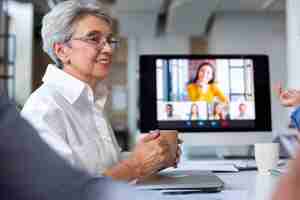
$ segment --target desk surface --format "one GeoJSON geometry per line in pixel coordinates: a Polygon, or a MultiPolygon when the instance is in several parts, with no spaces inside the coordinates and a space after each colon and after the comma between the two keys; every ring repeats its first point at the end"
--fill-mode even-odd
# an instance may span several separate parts
{"type": "MultiPolygon", "coordinates": [[[[246,192],[247,196],[245,200],[270,200],[274,189],[279,179],[279,176],[271,175],[261,175],[255,170],[251,171],[243,171],[228,173],[229,172],[223,173],[214,173],[222,179],[225,184],[224,191],[242,190],[246,192]]],[[[240,160],[223,160],[209,161],[203,160],[203,162],[216,163],[220,162],[221,164],[226,162],[235,164],[240,163],[240,160]]],[[[245,163],[250,163],[250,166],[255,165],[255,160],[245,160],[241,163],[247,162],[245,163]]],[[[286,160],[281,160],[281,163],[286,163],[286,160]]],[[[182,164],[185,165],[184,161],[182,164]]]]}
{"type": "Polygon", "coordinates": [[[225,183],[225,190],[246,190],[247,192],[247,200],[267,200],[271,199],[271,196],[274,189],[279,179],[279,177],[278,176],[270,175],[261,175],[256,171],[241,171],[243,172],[231,173],[216,173],[225,183]]]}
{"type": "Polygon", "coordinates": [[[220,173],[215,174],[222,179],[225,185],[223,192],[219,193],[208,193],[204,194],[198,193],[191,195],[193,196],[183,195],[177,195],[173,196],[173,199],[198,200],[216,199],[221,200],[219,199],[230,200],[270,200],[274,189],[279,179],[279,176],[269,175],[261,175],[256,171],[240,171],[242,172],[220,173]],[[174,197],[176,196],[179,198],[174,197]]]}

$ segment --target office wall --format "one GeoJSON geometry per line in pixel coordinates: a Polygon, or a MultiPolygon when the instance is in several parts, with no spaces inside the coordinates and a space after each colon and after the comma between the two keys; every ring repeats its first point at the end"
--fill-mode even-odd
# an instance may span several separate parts
{"type": "Polygon", "coordinates": [[[16,35],[16,101],[20,104],[24,103],[31,93],[32,87],[32,53],[33,45],[32,47],[33,41],[33,8],[32,4],[28,3],[19,3],[12,1],[10,1],[8,12],[10,17],[10,28],[9,32],[16,35]]]}
{"type": "Polygon", "coordinates": [[[143,37],[139,38],[138,49],[138,53],[141,54],[185,54],[190,52],[190,46],[189,39],[187,36],[171,35],[166,35],[168,36],[152,37],[143,37]]]}
{"type": "MultiPolygon", "coordinates": [[[[215,16],[214,23],[209,33],[208,42],[208,53],[247,54],[265,54],[269,55],[270,63],[270,76],[272,85],[278,81],[286,82],[286,43],[285,18],[284,13],[220,13],[215,16]]],[[[288,121],[288,112],[280,106],[273,92],[272,93],[272,121],[274,133],[284,131],[283,129],[287,127],[288,121]]]]}
{"type": "Polygon", "coordinates": [[[114,53],[113,58],[113,62],[111,68],[110,74],[107,81],[111,94],[109,97],[105,107],[110,121],[114,130],[127,131],[128,127],[127,122],[127,117],[128,109],[127,102],[126,98],[124,101],[124,96],[127,97],[127,67],[128,47],[126,38],[121,38],[119,47],[114,53]],[[113,97],[115,98],[113,102],[113,97]]]}

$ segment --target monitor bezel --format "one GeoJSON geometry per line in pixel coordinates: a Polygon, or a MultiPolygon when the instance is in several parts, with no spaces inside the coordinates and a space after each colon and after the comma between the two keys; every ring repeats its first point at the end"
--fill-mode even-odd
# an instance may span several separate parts
{"type": "Polygon", "coordinates": [[[141,132],[146,132],[157,129],[176,129],[181,132],[191,132],[189,133],[198,132],[251,132],[272,131],[271,112],[270,84],[269,69],[269,60],[267,55],[240,55],[234,54],[227,55],[223,54],[197,55],[187,55],[182,54],[178,55],[140,55],[139,80],[139,102],[140,112],[139,127],[141,132]],[[216,128],[206,127],[199,127],[193,123],[190,127],[177,127],[172,125],[171,127],[161,126],[157,118],[156,83],[156,59],[253,59],[254,84],[255,106],[256,118],[252,127],[226,127],[228,128],[220,127],[216,128]]]}

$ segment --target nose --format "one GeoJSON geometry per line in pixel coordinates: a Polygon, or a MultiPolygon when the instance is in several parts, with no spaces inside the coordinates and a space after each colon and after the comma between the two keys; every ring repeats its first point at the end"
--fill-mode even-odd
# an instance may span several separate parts
{"type": "Polygon", "coordinates": [[[111,53],[113,50],[112,46],[109,44],[110,43],[106,41],[108,40],[104,40],[104,41],[101,46],[100,44],[99,47],[101,52],[106,52],[111,53]]]}
{"type": "Polygon", "coordinates": [[[205,72],[205,76],[207,77],[210,76],[210,72],[205,72]]]}

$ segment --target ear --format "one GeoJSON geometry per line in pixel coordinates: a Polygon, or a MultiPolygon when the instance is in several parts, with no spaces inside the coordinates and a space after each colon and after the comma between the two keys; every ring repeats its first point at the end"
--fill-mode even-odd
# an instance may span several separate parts
{"type": "Polygon", "coordinates": [[[71,49],[68,45],[61,43],[55,43],[54,46],[54,51],[56,55],[61,61],[64,64],[66,64],[70,62],[70,57],[71,49]]]}

